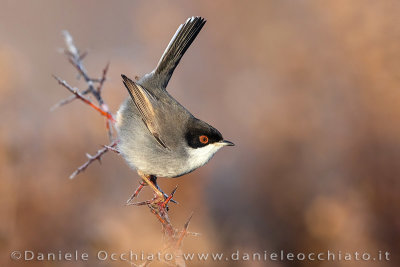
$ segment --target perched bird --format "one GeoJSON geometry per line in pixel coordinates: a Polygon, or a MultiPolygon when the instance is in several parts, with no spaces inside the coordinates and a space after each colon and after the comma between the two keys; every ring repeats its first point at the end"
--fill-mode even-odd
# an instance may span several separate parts
{"type": "Polygon", "coordinates": [[[224,140],[220,132],[209,124],[195,117],[165,90],[175,69],[186,51],[199,33],[206,22],[205,18],[197,17],[191,17],[178,28],[154,70],[135,82],[122,74],[123,82],[130,95],[122,104],[117,114],[118,149],[129,165],[137,170],[139,174],[145,182],[141,185],[149,184],[158,196],[165,196],[156,184],[156,177],[178,177],[191,172],[207,163],[219,149],[225,146],[234,146],[232,142],[224,140]]]}

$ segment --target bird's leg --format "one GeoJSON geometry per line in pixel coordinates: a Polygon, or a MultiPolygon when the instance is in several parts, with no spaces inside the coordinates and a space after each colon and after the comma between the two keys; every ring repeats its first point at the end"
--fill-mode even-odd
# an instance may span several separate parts
{"type": "Polygon", "coordinates": [[[163,194],[155,185],[151,180],[152,178],[152,180],[156,179],[156,177],[152,175],[147,175],[139,171],[138,172],[138,173],[143,180],[149,185],[157,196],[158,198],[162,198],[164,201],[164,196],[163,194]]]}
{"type": "Polygon", "coordinates": [[[161,202],[163,207],[167,207],[168,202],[179,203],[172,199],[172,198],[177,188],[174,189],[170,196],[163,192],[161,188],[158,186],[157,181],[157,177],[153,175],[147,175],[139,171],[138,172],[138,173],[142,179],[141,183],[140,184],[131,197],[127,200],[126,204],[129,205],[143,205],[151,203],[154,201],[159,202],[161,202]],[[148,185],[151,187],[154,192],[156,196],[152,201],[148,201],[136,203],[132,203],[132,200],[140,193],[144,186],[148,185]]]}

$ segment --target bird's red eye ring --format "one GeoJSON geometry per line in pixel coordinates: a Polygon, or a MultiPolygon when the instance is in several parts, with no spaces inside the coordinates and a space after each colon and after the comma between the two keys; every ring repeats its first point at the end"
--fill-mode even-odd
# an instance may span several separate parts
{"type": "Polygon", "coordinates": [[[199,141],[203,144],[207,144],[208,142],[209,141],[207,136],[205,135],[203,135],[199,137],[199,141]]]}

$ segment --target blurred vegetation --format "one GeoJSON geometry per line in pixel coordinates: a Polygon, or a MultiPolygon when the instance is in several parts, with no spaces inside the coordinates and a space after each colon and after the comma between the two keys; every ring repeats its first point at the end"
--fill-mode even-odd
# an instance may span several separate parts
{"type": "MultiPolygon", "coordinates": [[[[43,266],[42,262],[10,262],[10,251],[26,249],[47,252],[79,250],[91,254],[100,249],[114,251],[156,251],[161,243],[158,223],[145,208],[127,207],[123,205],[138,183],[138,176],[116,154],[105,155],[102,166],[95,164],[72,181],[67,178],[75,168],[85,161],[85,152],[94,152],[107,141],[103,118],[78,101],[51,113],[48,108],[69,94],[52,79],[51,74],[60,75],[74,86],[83,86],[85,82],[75,80],[75,71],[56,49],[63,47],[62,30],[69,29],[79,47],[89,49],[85,63],[90,73],[99,73],[110,60],[109,80],[105,84],[104,95],[114,112],[127,95],[120,80],[120,74],[143,75],[154,67],[177,26],[193,15],[202,15],[209,21],[178,67],[169,86],[169,92],[198,117],[216,126],[237,147],[219,152],[209,164],[179,179],[160,179],[160,184],[167,193],[178,183],[176,198],[181,204],[172,207],[171,214],[175,225],[183,224],[189,212],[195,211],[190,230],[202,233],[201,237],[185,239],[184,249],[189,252],[222,251],[274,251],[281,250],[299,252],[335,250],[346,251],[390,251],[392,255],[390,262],[300,262],[298,266],[399,266],[400,236],[400,20],[400,1],[226,1],[176,2],[154,1],[87,1],[77,2],[48,0],[40,2],[0,0],[0,111],[2,115],[0,136],[0,266],[43,266]]],[[[87,263],[47,262],[46,266],[107,266],[112,265],[94,260],[87,263]]],[[[289,266],[291,262],[266,262],[271,266],[289,266]]],[[[248,262],[252,266],[264,266],[264,263],[248,262]]],[[[127,266],[118,261],[111,266],[127,266]]]]}

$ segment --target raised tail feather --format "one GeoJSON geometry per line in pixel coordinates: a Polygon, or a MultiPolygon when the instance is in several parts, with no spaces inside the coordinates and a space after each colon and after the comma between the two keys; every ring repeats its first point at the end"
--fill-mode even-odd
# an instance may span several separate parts
{"type": "Polygon", "coordinates": [[[186,51],[192,43],[206,22],[205,18],[199,17],[190,17],[184,24],[180,25],[163,54],[154,72],[160,81],[163,88],[166,87],[171,77],[173,72],[180,61],[182,57],[186,51]]]}

